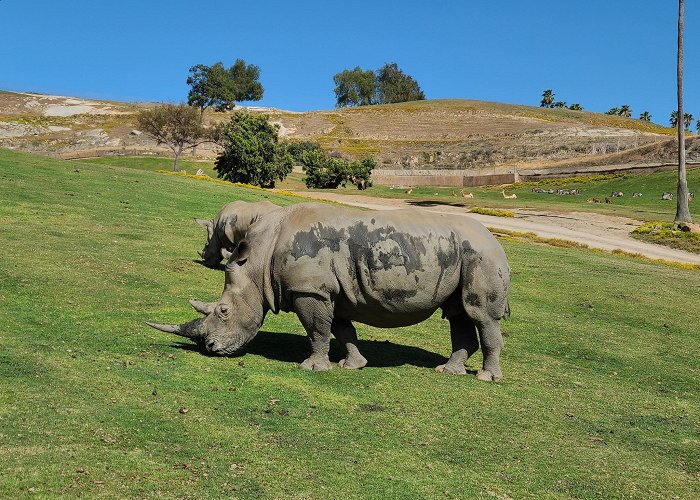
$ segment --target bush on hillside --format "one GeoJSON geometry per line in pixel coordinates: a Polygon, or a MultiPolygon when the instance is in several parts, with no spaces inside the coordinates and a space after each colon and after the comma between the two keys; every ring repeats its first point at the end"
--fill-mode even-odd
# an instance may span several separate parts
{"type": "Polygon", "coordinates": [[[231,119],[223,128],[220,143],[224,149],[217,158],[215,164],[215,169],[220,177],[230,181],[250,184],[266,188],[274,188],[276,180],[284,180],[291,171],[293,166],[293,160],[286,147],[278,142],[278,126],[270,124],[267,115],[254,115],[244,112],[235,112],[231,119]]]}
{"type": "Polygon", "coordinates": [[[375,160],[369,156],[360,161],[349,162],[343,158],[331,157],[319,149],[310,149],[301,153],[302,164],[306,175],[304,179],[307,188],[336,188],[340,185],[344,186],[349,182],[353,182],[357,179],[363,179],[367,186],[371,185],[371,172],[376,166],[375,160]]]}
{"type": "Polygon", "coordinates": [[[322,151],[321,146],[317,142],[309,141],[291,141],[286,144],[287,151],[292,157],[296,165],[297,164],[302,164],[302,153],[306,151],[322,151]]]}

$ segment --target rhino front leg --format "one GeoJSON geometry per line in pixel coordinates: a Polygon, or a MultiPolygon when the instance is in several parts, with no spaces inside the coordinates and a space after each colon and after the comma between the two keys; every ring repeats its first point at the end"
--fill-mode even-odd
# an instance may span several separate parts
{"type": "Polygon", "coordinates": [[[436,367],[436,372],[454,374],[462,375],[466,374],[465,363],[469,357],[479,349],[479,344],[474,323],[466,314],[449,317],[452,348],[452,353],[448,361],[444,364],[436,367]]]}
{"type": "Polygon", "coordinates": [[[330,370],[331,364],[328,355],[330,347],[332,316],[332,304],[328,301],[312,295],[299,295],[294,298],[294,310],[305,329],[310,340],[312,355],[300,364],[300,368],[307,370],[322,371],[330,370]]]}
{"type": "Polygon", "coordinates": [[[355,328],[349,320],[335,318],[331,326],[331,330],[333,334],[345,347],[347,351],[346,358],[339,361],[338,365],[342,368],[355,369],[363,368],[367,364],[367,360],[359,351],[357,347],[357,337],[355,328]]]}

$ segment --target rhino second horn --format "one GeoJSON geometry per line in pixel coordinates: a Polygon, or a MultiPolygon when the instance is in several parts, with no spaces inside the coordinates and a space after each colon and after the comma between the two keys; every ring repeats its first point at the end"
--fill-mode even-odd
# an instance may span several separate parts
{"type": "Polygon", "coordinates": [[[197,300],[192,299],[188,301],[192,307],[198,312],[202,314],[207,315],[211,314],[214,310],[217,304],[216,302],[209,303],[205,303],[197,300]]]}

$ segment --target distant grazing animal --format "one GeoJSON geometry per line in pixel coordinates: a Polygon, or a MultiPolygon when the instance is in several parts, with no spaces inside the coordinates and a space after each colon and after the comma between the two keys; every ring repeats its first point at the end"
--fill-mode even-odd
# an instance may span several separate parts
{"type": "MultiPolygon", "coordinates": [[[[508,295],[511,273],[506,255],[497,239],[482,225],[471,218],[431,213],[417,209],[374,211],[341,208],[318,203],[301,203],[276,210],[255,223],[235,249],[226,268],[224,290],[219,300],[210,304],[191,300],[191,305],[205,316],[181,325],[148,324],[154,328],[191,339],[212,354],[226,356],[235,354],[254,338],[263,324],[267,312],[295,312],[308,335],[312,352],[299,366],[304,370],[325,371],[332,367],[328,354],[332,334],[346,350],[346,357],[337,364],[341,367],[359,369],[368,362],[358,349],[355,322],[382,328],[410,326],[430,318],[438,308],[449,321],[452,347],[449,359],[435,368],[439,373],[466,374],[465,361],[481,347],[484,363],[476,376],[479,380],[496,381],[503,378],[499,358],[504,343],[498,320],[509,315],[508,295]]],[[[290,335],[269,335],[281,341],[290,335]]]]}
{"type": "Polygon", "coordinates": [[[619,191],[614,191],[611,193],[611,197],[615,198],[618,197],[622,197],[624,196],[623,192],[619,191]]]}
{"type": "Polygon", "coordinates": [[[413,188],[410,188],[405,190],[405,194],[411,194],[413,192],[413,188]]]}
{"type": "Polygon", "coordinates": [[[532,190],[533,193],[545,193],[545,190],[539,187],[533,187],[532,190]]]}
{"type": "Polygon", "coordinates": [[[688,195],[688,201],[691,202],[694,200],[694,192],[690,192],[688,195]]]}
{"type": "Polygon", "coordinates": [[[461,196],[465,198],[474,198],[474,197],[473,193],[465,193],[463,189],[461,191],[461,196]]]}
{"type": "Polygon", "coordinates": [[[613,202],[611,197],[607,197],[606,195],[605,199],[605,203],[608,204],[612,204],[613,202]]]}
{"type": "Polygon", "coordinates": [[[514,194],[506,194],[504,190],[502,190],[502,194],[503,198],[508,199],[517,199],[517,196],[514,192],[514,194]]]}
{"type": "Polygon", "coordinates": [[[554,194],[555,192],[555,190],[554,189],[550,189],[546,192],[549,194],[554,194]]]}
{"type": "Polygon", "coordinates": [[[202,258],[205,266],[212,268],[218,266],[222,259],[228,260],[237,243],[243,239],[250,225],[265,215],[279,208],[278,206],[268,201],[251,203],[240,201],[234,201],[223,206],[216,215],[213,220],[195,219],[196,222],[207,229],[207,240],[202,251],[198,253],[202,258]]]}
{"type": "Polygon", "coordinates": [[[672,194],[674,193],[667,192],[663,192],[661,199],[669,201],[669,200],[673,200],[674,195],[672,194]]]}
{"type": "Polygon", "coordinates": [[[642,197],[642,193],[640,192],[633,192],[633,198],[642,197]]]}
{"type": "Polygon", "coordinates": [[[576,195],[580,194],[580,190],[578,189],[573,189],[568,193],[571,195],[576,195]]]}
{"type": "Polygon", "coordinates": [[[600,196],[594,196],[592,199],[593,203],[600,203],[601,201],[600,196]]]}
{"type": "Polygon", "coordinates": [[[356,185],[358,190],[366,190],[366,182],[364,178],[353,178],[352,180],[355,185],[356,185]]]}

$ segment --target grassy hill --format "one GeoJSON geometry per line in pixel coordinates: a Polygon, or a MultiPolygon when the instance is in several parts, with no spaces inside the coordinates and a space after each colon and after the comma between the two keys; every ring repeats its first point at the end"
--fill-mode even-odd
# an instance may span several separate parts
{"type": "MultiPolygon", "coordinates": [[[[181,322],[196,315],[185,303],[190,297],[213,301],[222,291],[223,275],[193,261],[205,235],[191,218],[212,215],[225,201],[268,199],[282,205],[302,200],[259,191],[159,174],[138,168],[64,161],[0,150],[0,345],[0,494],[3,498],[72,496],[137,497],[345,498],[600,497],[696,498],[700,493],[700,395],[698,391],[700,338],[692,313],[700,307],[699,273],[606,254],[502,241],[513,269],[512,319],[505,322],[504,383],[495,384],[437,374],[433,369],[450,349],[447,325],[438,315],[415,327],[386,330],[359,326],[360,347],[370,362],[365,370],[309,373],[296,368],[307,352],[307,341],[294,314],[270,315],[243,358],[216,358],[201,354],[187,341],[147,328],[145,320],[181,322]]],[[[474,370],[480,363],[478,355],[467,364],[474,370]]],[[[340,351],[334,346],[331,359],[338,361],[340,351]]]]}
{"type": "MultiPolygon", "coordinates": [[[[285,140],[316,140],[326,149],[348,157],[374,156],[382,169],[465,170],[478,174],[538,168],[559,168],[563,166],[662,163],[674,160],[673,129],[646,122],[591,112],[545,108],[461,99],[448,99],[299,113],[251,107],[247,111],[268,113],[273,121],[281,126],[280,133],[285,140]]],[[[138,103],[120,103],[53,96],[0,92],[0,146],[68,158],[114,155],[168,154],[144,135],[135,134],[134,112],[154,104],[138,103]]],[[[700,161],[700,141],[688,140],[689,161],[700,161]]],[[[197,149],[200,157],[212,158],[217,153],[212,146],[203,146],[197,149]]],[[[227,120],[228,114],[208,112],[205,119],[212,121],[227,120]]]]}

